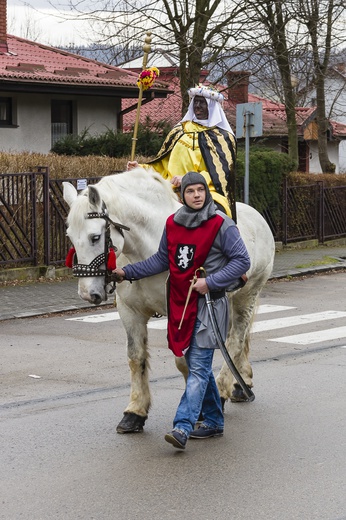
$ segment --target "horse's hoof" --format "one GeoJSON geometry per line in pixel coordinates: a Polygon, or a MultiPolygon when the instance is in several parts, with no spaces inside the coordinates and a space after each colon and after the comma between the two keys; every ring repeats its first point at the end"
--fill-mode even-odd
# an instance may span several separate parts
{"type": "Polygon", "coordinates": [[[143,432],[143,427],[148,416],[143,417],[132,412],[124,412],[123,418],[118,425],[116,429],[117,433],[123,434],[126,433],[138,433],[143,432]]]}
{"type": "Polygon", "coordinates": [[[244,392],[239,384],[234,384],[234,389],[230,398],[231,402],[235,403],[240,402],[249,402],[249,399],[244,392]]]}

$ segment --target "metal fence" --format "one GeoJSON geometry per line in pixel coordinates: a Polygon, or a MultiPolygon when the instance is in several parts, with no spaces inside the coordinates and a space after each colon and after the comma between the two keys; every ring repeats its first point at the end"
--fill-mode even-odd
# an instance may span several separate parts
{"type": "Polygon", "coordinates": [[[284,244],[301,240],[316,239],[323,243],[328,240],[346,236],[346,186],[326,186],[322,180],[309,185],[299,186],[289,186],[285,178],[283,189],[283,210],[282,214],[281,239],[284,244]]]}
{"type": "MultiPolygon", "coordinates": [[[[66,236],[66,219],[69,209],[63,198],[63,181],[69,181],[77,188],[78,179],[50,179],[48,167],[38,167],[32,172],[9,174],[0,174],[0,267],[14,267],[20,265],[63,265],[70,244],[66,236]]],[[[261,211],[269,225],[276,241],[281,241],[285,244],[308,239],[317,239],[322,243],[327,240],[346,236],[346,186],[328,187],[321,181],[305,186],[291,186],[285,181],[282,188],[282,196],[278,207],[269,207],[261,211]]],[[[97,182],[101,177],[87,178],[89,184],[97,182]]],[[[256,207],[256,201],[252,204],[256,207]]]]}

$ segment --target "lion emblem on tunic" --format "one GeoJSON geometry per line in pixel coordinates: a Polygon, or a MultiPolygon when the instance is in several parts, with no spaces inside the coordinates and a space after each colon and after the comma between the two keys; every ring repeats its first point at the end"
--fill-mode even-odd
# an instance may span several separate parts
{"type": "Polygon", "coordinates": [[[176,251],[175,259],[177,267],[182,271],[186,270],[193,264],[193,260],[196,247],[195,245],[178,244],[176,251]]]}

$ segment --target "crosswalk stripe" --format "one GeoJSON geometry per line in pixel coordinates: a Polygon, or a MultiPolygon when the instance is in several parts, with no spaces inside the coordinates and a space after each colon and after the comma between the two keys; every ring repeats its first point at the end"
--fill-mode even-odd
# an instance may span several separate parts
{"type": "MultiPolygon", "coordinates": [[[[269,331],[289,327],[293,327],[318,322],[346,317],[346,312],[336,311],[327,311],[297,316],[285,317],[258,321],[253,324],[252,329],[252,333],[269,331]]],[[[287,343],[300,344],[309,344],[346,337],[346,327],[340,327],[338,328],[325,330],[308,333],[304,333],[272,339],[268,341],[287,343]]],[[[67,321],[75,321],[89,323],[98,323],[120,319],[119,313],[116,311],[106,313],[68,318],[67,321]]],[[[259,306],[257,314],[264,314],[294,309],[297,307],[264,304],[259,306]]],[[[166,330],[167,326],[167,318],[151,319],[148,324],[148,329],[161,330],[166,330]]]]}
{"type": "Polygon", "coordinates": [[[148,322],[148,328],[150,329],[163,330],[167,329],[167,318],[163,318],[158,320],[148,322]]]}
{"type": "Polygon", "coordinates": [[[251,330],[253,332],[260,332],[301,325],[329,320],[346,317],[346,312],[336,311],[326,311],[324,312],[301,315],[289,317],[285,317],[268,320],[259,321],[254,323],[251,330]]]}
{"type": "Polygon", "coordinates": [[[85,316],[70,318],[65,319],[68,321],[76,321],[83,322],[96,323],[109,321],[121,319],[118,312],[110,312],[108,313],[85,316]]]}
{"type": "Polygon", "coordinates": [[[346,326],[332,329],[323,330],[306,333],[271,339],[269,341],[275,342],[292,343],[290,344],[304,345],[317,343],[326,341],[334,339],[340,339],[346,337],[346,326]]]}
{"type": "MultiPolygon", "coordinates": [[[[82,316],[70,318],[66,318],[66,321],[76,321],[88,323],[97,323],[115,320],[119,320],[120,318],[119,313],[115,311],[106,313],[94,315],[82,316]]],[[[264,305],[260,305],[257,311],[257,314],[271,313],[286,310],[295,309],[296,307],[265,304],[264,305]]],[[[166,327],[167,323],[167,319],[158,320],[154,320],[149,322],[148,327],[155,329],[162,329],[166,327]],[[157,323],[157,325],[153,324],[157,323]]]]}
{"type": "Polygon", "coordinates": [[[296,307],[289,306],[285,306],[266,304],[264,304],[259,306],[256,313],[258,315],[267,313],[280,312],[280,311],[296,309],[296,307]]]}

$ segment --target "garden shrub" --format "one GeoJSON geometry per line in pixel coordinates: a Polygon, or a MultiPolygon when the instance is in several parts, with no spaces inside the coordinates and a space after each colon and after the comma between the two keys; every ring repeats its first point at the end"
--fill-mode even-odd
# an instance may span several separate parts
{"type": "MultiPolygon", "coordinates": [[[[112,157],[122,157],[130,155],[132,147],[132,142],[133,132],[129,133],[119,132],[109,129],[105,133],[95,136],[90,135],[88,130],[86,129],[78,135],[68,135],[56,142],[52,148],[51,152],[61,155],[87,156],[92,155],[96,155],[112,157]]],[[[163,142],[171,127],[167,122],[163,121],[153,124],[148,116],[145,124],[139,124],[137,134],[136,151],[136,155],[149,156],[155,156],[159,150],[163,142]]]]}
{"type": "MultiPolygon", "coordinates": [[[[255,146],[250,148],[249,157],[249,204],[258,210],[269,222],[274,233],[282,214],[282,185],[284,177],[287,177],[293,168],[293,162],[287,154],[277,152],[267,148],[255,146]]],[[[240,201],[244,200],[245,155],[244,148],[239,147],[237,157],[237,181],[236,200],[240,201]]]]}

